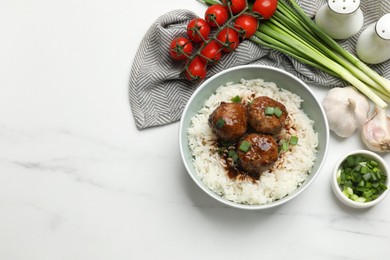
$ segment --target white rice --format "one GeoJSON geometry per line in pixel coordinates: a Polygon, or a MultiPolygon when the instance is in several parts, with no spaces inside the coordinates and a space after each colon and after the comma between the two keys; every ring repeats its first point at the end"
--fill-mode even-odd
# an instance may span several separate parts
{"type": "Polygon", "coordinates": [[[192,118],[192,122],[188,132],[189,144],[193,157],[193,163],[199,177],[208,188],[217,194],[231,201],[242,204],[259,205],[268,203],[283,198],[298,188],[305,180],[314,164],[316,157],[318,142],[318,136],[313,127],[314,122],[300,108],[303,101],[299,96],[284,89],[277,87],[275,83],[265,81],[261,79],[247,80],[242,79],[240,84],[228,83],[224,86],[219,87],[216,91],[204,104],[203,108],[192,118]],[[271,169],[261,174],[260,179],[256,181],[246,178],[230,179],[222,159],[215,150],[216,137],[208,124],[208,117],[223,100],[228,102],[236,95],[247,101],[259,96],[267,96],[284,104],[289,114],[289,125],[294,126],[289,128],[288,132],[284,131],[281,135],[285,137],[293,135],[298,136],[298,145],[290,146],[289,151],[282,154],[271,169]]]}

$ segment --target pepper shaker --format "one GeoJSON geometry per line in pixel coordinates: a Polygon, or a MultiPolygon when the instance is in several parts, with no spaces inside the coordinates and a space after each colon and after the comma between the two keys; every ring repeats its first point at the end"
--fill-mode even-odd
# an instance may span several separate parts
{"type": "Polygon", "coordinates": [[[390,59],[390,13],[384,15],[375,23],[368,25],[366,29],[362,32],[357,41],[356,46],[356,51],[359,58],[363,61],[367,63],[374,64],[380,63],[390,59]]]}
{"type": "Polygon", "coordinates": [[[327,4],[325,4],[319,8],[315,17],[315,21],[320,28],[324,31],[331,37],[338,40],[346,39],[354,35],[360,31],[363,26],[364,18],[362,10],[360,8],[360,0],[328,0],[327,4]]]}

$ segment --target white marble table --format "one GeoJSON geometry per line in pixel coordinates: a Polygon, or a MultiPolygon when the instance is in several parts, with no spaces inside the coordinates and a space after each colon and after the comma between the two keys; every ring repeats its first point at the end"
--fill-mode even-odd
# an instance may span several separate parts
{"type": "MultiPolygon", "coordinates": [[[[0,0],[0,260],[25,260],[68,259],[75,260],[122,259],[384,259],[390,252],[390,198],[370,210],[353,210],[340,204],[331,192],[330,175],[335,160],[344,153],[356,149],[364,148],[358,135],[344,140],[331,135],[329,154],[321,173],[309,189],[287,205],[264,211],[245,211],[228,208],[205,195],[188,176],[181,161],[178,146],[178,123],[142,131],[136,129],[128,100],[129,71],[138,45],[147,29],[158,16],[176,8],[190,9],[202,15],[205,8],[194,0],[148,1],[99,0],[95,1],[80,0],[58,1],[0,0]]],[[[323,87],[312,87],[321,100],[328,89],[323,87]]],[[[389,162],[390,158],[388,154],[383,157],[389,162]]]]}

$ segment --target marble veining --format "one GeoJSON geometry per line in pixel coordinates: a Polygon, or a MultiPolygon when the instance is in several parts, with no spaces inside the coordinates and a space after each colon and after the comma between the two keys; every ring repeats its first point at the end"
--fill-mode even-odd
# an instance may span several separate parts
{"type": "MultiPolygon", "coordinates": [[[[181,161],[178,143],[178,123],[140,131],[136,129],[128,101],[128,80],[132,60],[144,34],[157,17],[168,11],[178,8],[190,9],[202,16],[205,9],[199,1],[162,1],[152,0],[148,2],[113,0],[89,1],[72,0],[64,2],[41,0],[33,1],[0,1],[0,183],[0,260],[44,260],[215,259],[386,259],[390,252],[390,197],[369,210],[354,210],[346,207],[337,201],[330,188],[330,174],[334,163],[343,153],[364,147],[358,134],[346,139],[340,139],[331,134],[329,155],[321,173],[308,189],[288,204],[264,211],[247,211],[230,208],[212,199],[197,187],[187,173],[181,161]]],[[[327,91],[326,87],[312,86],[315,95],[321,100],[327,91]]],[[[385,160],[390,163],[390,154],[382,154],[385,160]]]]}

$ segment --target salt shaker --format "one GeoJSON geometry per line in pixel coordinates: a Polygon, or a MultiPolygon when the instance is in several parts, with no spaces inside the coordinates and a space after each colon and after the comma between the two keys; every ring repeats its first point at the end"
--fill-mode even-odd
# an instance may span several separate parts
{"type": "Polygon", "coordinates": [[[356,46],[356,51],[359,58],[363,61],[370,64],[375,64],[383,62],[390,59],[390,13],[384,15],[375,23],[368,25],[366,29],[362,32],[357,41],[356,46]]]}
{"type": "Polygon", "coordinates": [[[360,0],[328,0],[327,4],[325,4],[319,8],[315,17],[315,21],[317,25],[331,37],[338,40],[346,39],[354,35],[360,31],[363,26],[364,18],[363,12],[360,8],[360,0]]]}

